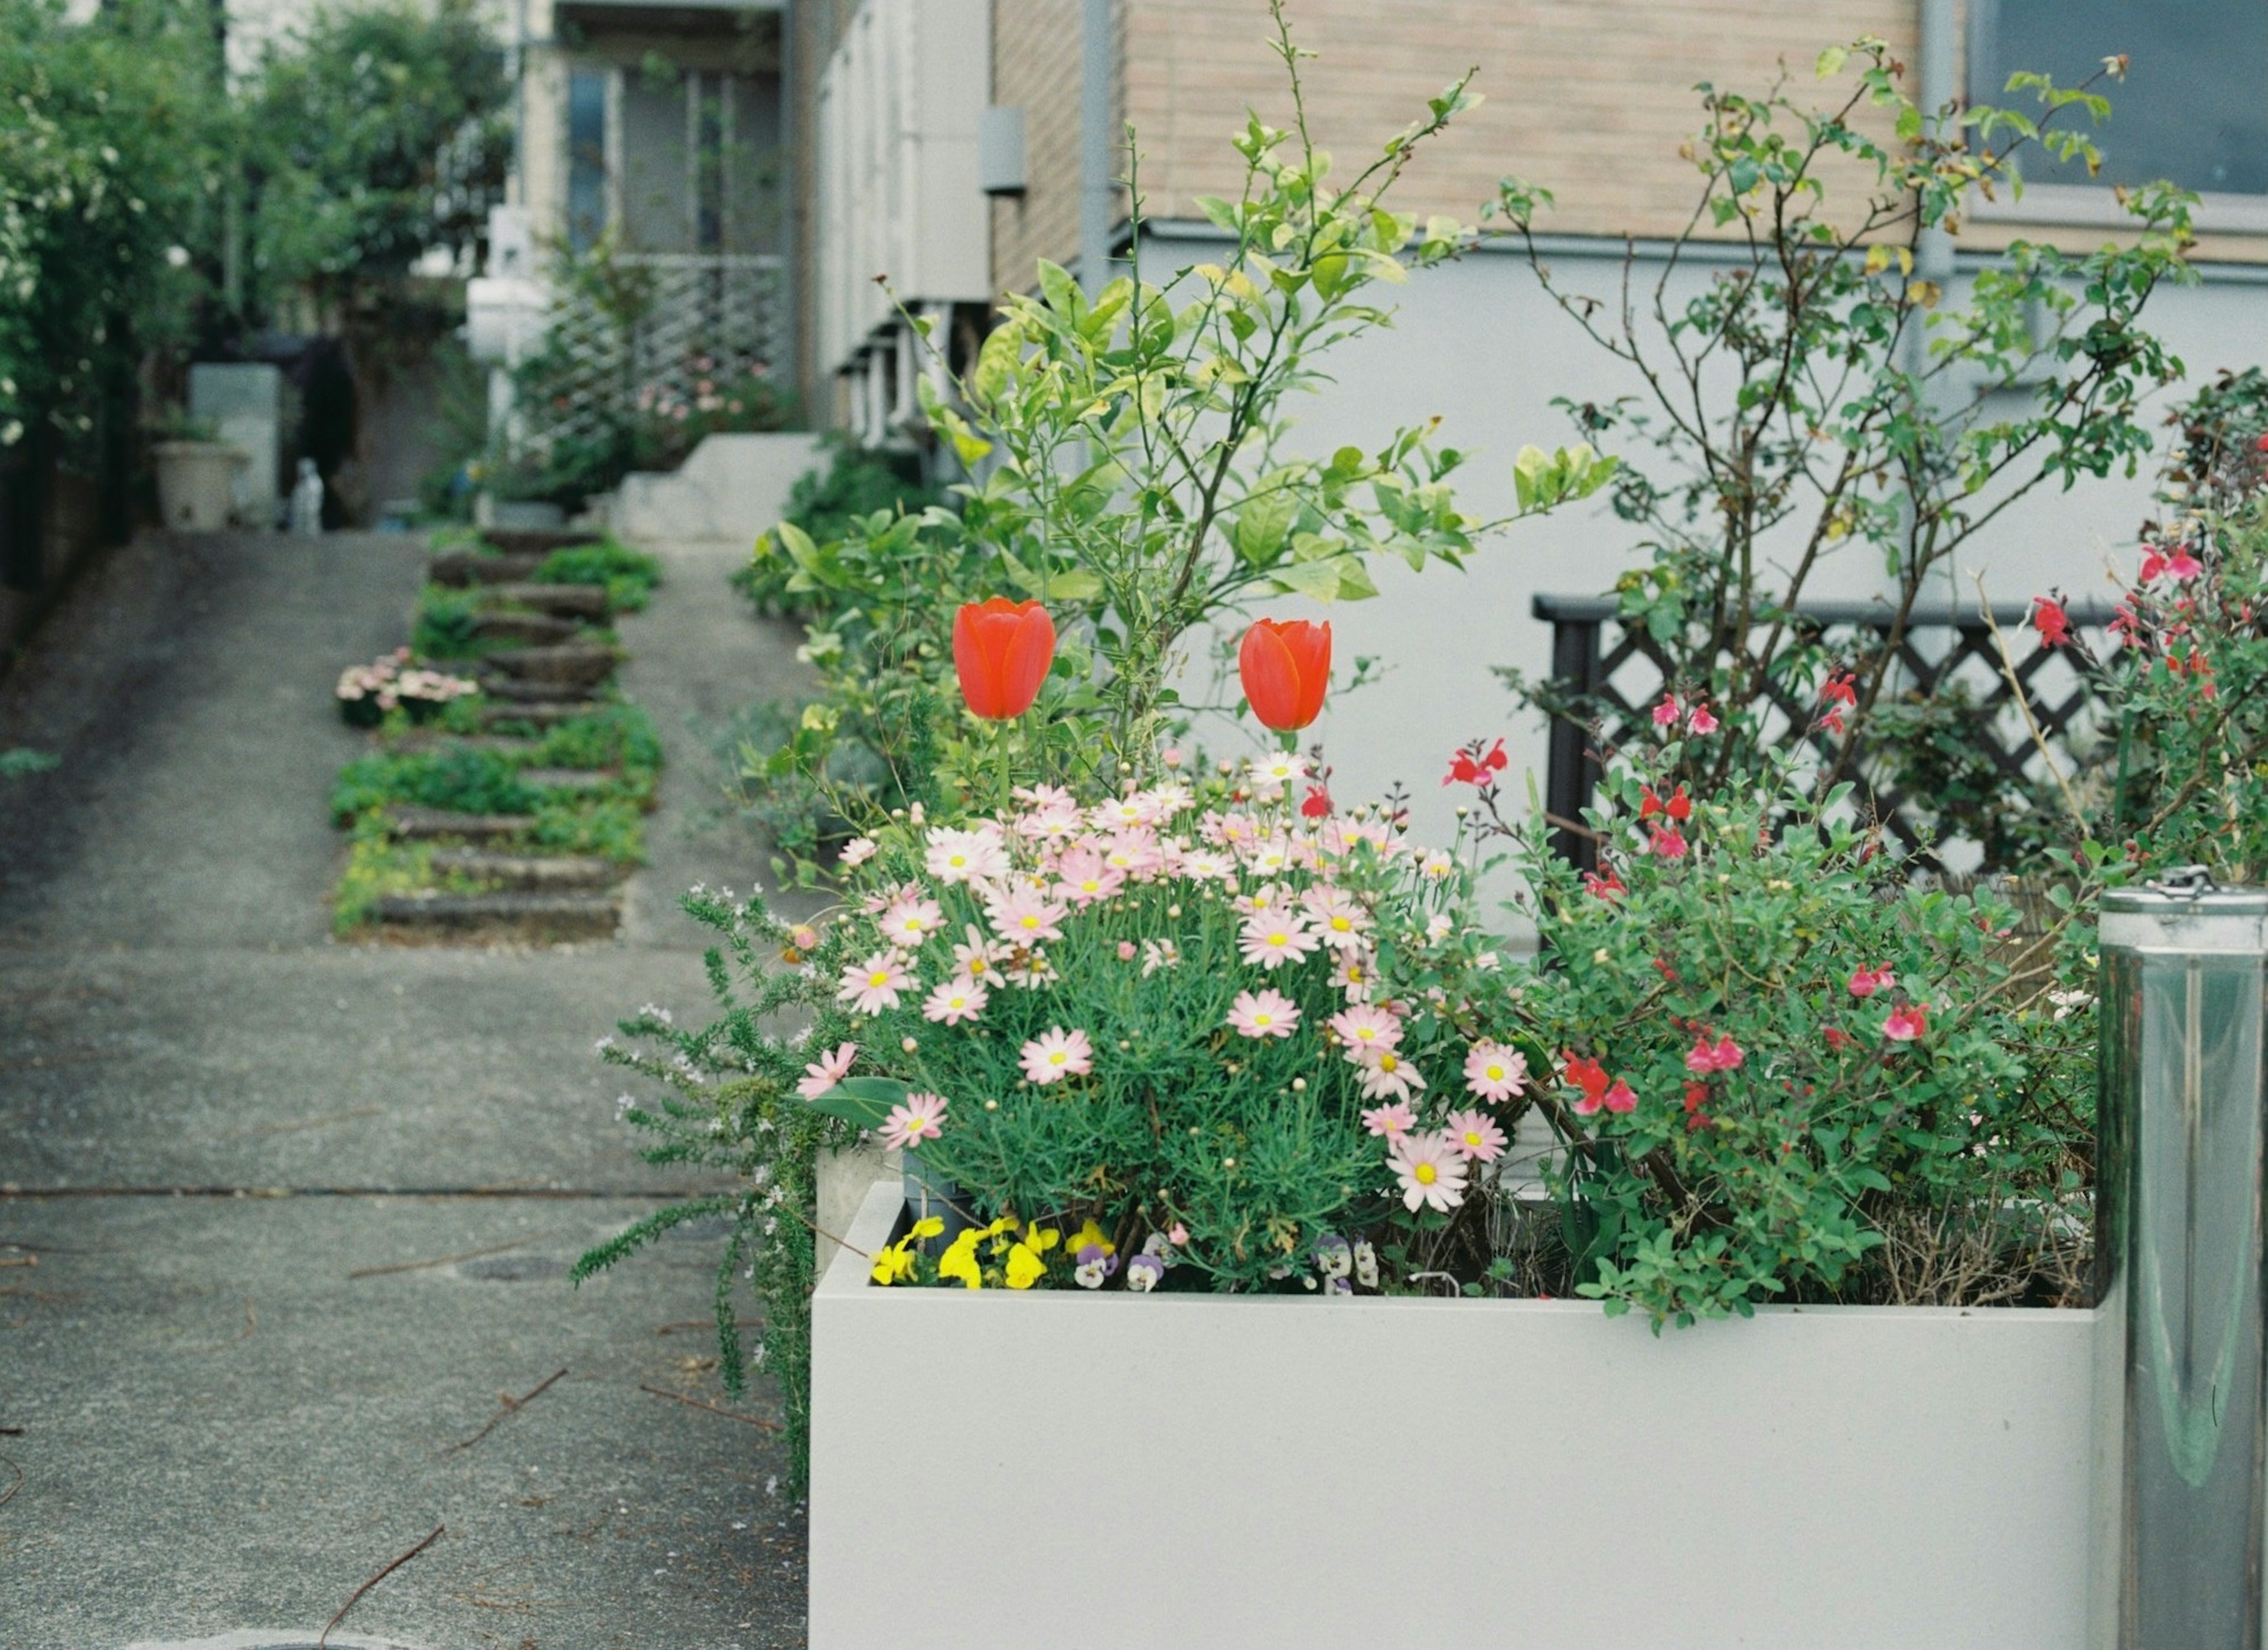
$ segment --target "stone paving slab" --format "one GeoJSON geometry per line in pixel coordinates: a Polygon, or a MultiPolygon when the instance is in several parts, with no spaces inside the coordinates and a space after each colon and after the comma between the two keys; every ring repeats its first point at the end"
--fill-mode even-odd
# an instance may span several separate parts
{"type": "MultiPolygon", "coordinates": [[[[767,1488],[783,1466],[775,1433],[640,1389],[645,1386],[718,1403],[708,1318],[712,1247],[698,1240],[666,1241],[630,1270],[568,1290],[563,1274],[576,1253],[649,1205],[605,1201],[142,1198],[0,1204],[0,1238],[39,1242],[39,1265],[1,1271],[0,1422],[0,1455],[23,1468],[24,1486],[0,1514],[0,1650],[106,1650],[142,1639],[190,1639],[249,1629],[314,1634],[361,1582],[441,1522],[447,1535],[367,1595],[344,1624],[357,1632],[423,1646],[719,1650],[801,1644],[801,1520],[767,1488]],[[467,1449],[452,1448],[561,1367],[569,1374],[467,1449]],[[483,1251],[472,1260],[357,1278],[350,1272],[483,1251]]],[[[744,1412],[772,1413],[755,1394],[744,1412]]]]}

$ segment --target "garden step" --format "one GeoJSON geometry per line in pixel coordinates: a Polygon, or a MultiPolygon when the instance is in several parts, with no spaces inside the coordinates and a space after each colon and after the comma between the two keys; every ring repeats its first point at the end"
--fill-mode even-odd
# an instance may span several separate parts
{"type": "Polygon", "coordinates": [[[535,789],[571,792],[595,791],[618,782],[621,777],[619,769],[585,770],[554,768],[527,768],[520,770],[516,777],[524,784],[535,789]]]}
{"type": "Polygon", "coordinates": [[[508,699],[480,706],[479,714],[483,726],[504,723],[524,723],[538,726],[548,726],[592,714],[595,706],[590,700],[563,701],[540,700],[526,702],[508,699]]]}
{"type": "Polygon", "coordinates": [[[544,559],[539,555],[496,555],[475,551],[460,550],[443,553],[431,558],[428,578],[434,583],[455,586],[507,584],[526,580],[544,559]]]}
{"type": "Polygon", "coordinates": [[[534,821],[526,815],[478,814],[430,807],[404,805],[390,808],[386,818],[390,835],[400,840],[433,840],[451,837],[491,839],[518,836],[527,830],[534,821]]]}
{"type": "Polygon", "coordinates": [[[595,530],[563,528],[527,529],[490,528],[482,529],[482,537],[497,549],[511,554],[544,556],[557,549],[600,543],[603,535],[595,530]]]}
{"type": "Polygon", "coordinates": [[[519,681],[555,686],[567,684],[592,687],[606,680],[614,670],[617,659],[613,649],[600,645],[569,644],[552,646],[534,646],[502,651],[487,655],[484,664],[519,681]]]}
{"type": "Polygon", "coordinates": [[[537,613],[484,612],[475,615],[471,622],[473,632],[482,639],[537,645],[555,645],[570,641],[578,635],[581,628],[574,620],[537,613]]]}
{"type": "Polygon", "coordinates": [[[460,734],[433,728],[413,728],[387,741],[387,748],[394,752],[424,751],[453,747],[504,752],[523,752],[532,749],[540,741],[519,736],[495,734],[460,734]]]}
{"type": "Polygon", "coordinates": [[[557,616],[603,621],[609,612],[608,591],[604,585],[515,582],[489,585],[484,593],[492,600],[515,604],[557,616]]]}
{"type": "Polygon", "coordinates": [[[628,868],[604,859],[583,856],[525,856],[465,849],[442,849],[432,853],[430,865],[435,873],[450,873],[503,884],[506,890],[519,892],[557,892],[605,888],[628,874],[628,868]]]}
{"type": "Polygon", "coordinates": [[[378,901],[373,910],[380,927],[403,938],[550,940],[612,938],[620,921],[620,903],[609,894],[563,892],[499,892],[472,895],[437,894],[385,896],[378,901]]]}
{"type": "MultiPolygon", "coordinates": [[[[520,711],[559,711],[566,709],[566,702],[578,702],[575,713],[588,714],[599,683],[560,682],[518,680],[492,671],[482,681],[482,690],[490,699],[514,705],[520,711]]],[[[498,704],[483,707],[483,713],[501,710],[498,704]]]]}

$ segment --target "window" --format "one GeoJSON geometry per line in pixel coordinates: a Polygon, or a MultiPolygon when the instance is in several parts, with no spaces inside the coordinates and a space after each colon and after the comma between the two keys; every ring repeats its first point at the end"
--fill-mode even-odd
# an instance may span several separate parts
{"type": "Polygon", "coordinates": [[[578,253],[587,250],[602,236],[608,221],[607,133],[608,71],[577,68],[570,75],[568,105],[568,173],[567,225],[570,246],[578,253]]]}
{"type": "Polygon", "coordinates": [[[2124,53],[2130,58],[2126,79],[2096,85],[2112,101],[2111,117],[2089,131],[2103,158],[2101,175],[2090,180],[2081,162],[2059,163],[2029,145],[2017,162],[2027,186],[2024,202],[1978,207],[1977,216],[2101,222],[2112,213],[2106,186],[2166,179],[2207,197],[2200,227],[2268,228],[2268,0],[1970,0],[1969,99],[2032,111],[2029,95],[2010,96],[2003,91],[2012,72],[2043,71],[2060,86],[2076,85],[2098,70],[2104,57],[2124,53]]]}

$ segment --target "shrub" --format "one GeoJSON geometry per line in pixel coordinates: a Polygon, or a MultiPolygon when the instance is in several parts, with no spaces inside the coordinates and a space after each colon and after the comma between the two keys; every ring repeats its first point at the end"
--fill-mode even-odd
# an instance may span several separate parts
{"type": "Polygon", "coordinates": [[[335,783],[330,805],[335,821],[343,826],[375,809],[401,804],[480,814],[527,814],[536,812],[541,794],[520,782],[518,760],[497,751],[453,745],[421,751],[373,755],[352,761],[342,768],[335,783]]]}
{"type": "Polygon", "coordinates": [[[643,611],[653,590],[661,582],[660,563],[653,556],[633,549],[608,535],[595,544],[565,547],[550,553],[530,577],[539,583],[605,585],[611,609],[617,612],[643,611]]]}
{"type": "MultiPolygon", "coordinates": [[[[951,508],[952,495],[924,480],[920,455],[866,448],[844,433],[832,432],[827,438],[828,457],[825,466],[805,473],[791,490],[783,519],[816,546],[836,545],[857,525],[877,514],[919,516],[932,507],[951,508]]],[[[822,616],[830,605],[821,592],[808,586],[794,588],[798,569],[776,529],[759,537],[748,564],[734,573],[732,583],[763,613],[822,616]]]]}

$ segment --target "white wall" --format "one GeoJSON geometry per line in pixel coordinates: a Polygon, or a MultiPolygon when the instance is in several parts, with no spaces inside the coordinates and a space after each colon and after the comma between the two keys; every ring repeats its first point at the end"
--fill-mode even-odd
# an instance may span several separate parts
{"type": "MultiPolygon", "coordinates": [[[[1359,654],[1381,655],[1391,673],[1375,686],[1335,698],[1318,726],[1342,803],[1374,797],[1396,780],[1410,786],[1418,834],[1434,841],[1450,835],[1454,797],[1440,784],[1451,748],[1469,738],[1506,736],[1513,798],[1524,798],[1526,770],[1542,792],[1545,739],[1541,719],[1519,712],[1491,667],[1508,664],[1539,675],[1550,667],[1550,628],[1528,614],[1534,593],[1598,594],[1638,561],[1633,531],[1597,499],[1517,527],[1486,545],[1464,574],[1440,566],[1415,575],[1392,557],[1375,568],[1380,600],[1322,607],[1300,597],[1275,598],[1259,609],[1277,617],[1329,617],[1342,669],[1359,654]]],[[[1513,507],[1510,460],[1523,443],[1550,448],[1577,438],[1552,398],[1606,399],[1634,381],[1550,305],[1519,257],[1485,253],[1416,276],[1402,290],[1395,328],[1351,343],[1332,357],[1334,379],[1302,417],[1293,446],[1319,456],[1344,443],[1375,450],[1395,426],[1441,416],[1440,441],[1474,454],[1458,478],[1467,512],[1492,517],[1513,507]]],[[[1980,536],[1981,562],[1995,599],[2023,599],[2055,583],[2075,593],[2096,593],[2110,548],[2132,543],[2152,490],[2148,474],[2036,493],[1980,536]]],[[[2268,271],[2222,269],[2197,286],[2161,293],[2149,314],[2198,385],[2221,367],[2268,363],[2268,271]]],[[[1602,242],[1596,251],[1550,260],[1561,286],[1612,298],[1620,281],[1621,249],[1602,242]]],[[[1812,582],[1812,598],[1867,597],[1881,588],[1881,564],[1853,551],[1812,582]]],[[[1160,282],[1186,264],[1222,254],[1220,244],[1176,239],[1145,245],[1142,276],[1160,282]]],[[[1964,604],[1975,602],[1963,570],[1964,604]]]]}

